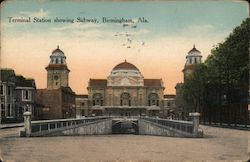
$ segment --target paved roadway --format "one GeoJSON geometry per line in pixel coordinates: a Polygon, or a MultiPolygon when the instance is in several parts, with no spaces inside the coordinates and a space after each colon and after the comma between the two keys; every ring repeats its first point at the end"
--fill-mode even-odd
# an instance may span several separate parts
{"type": "Polygon", "coordinates": [[[250,131],[245,131],[214,127],[202,126],[205,133],[205,138],[194,139],[192,138],[180,138],[151,136],[127,135],[108,135],[92,136],[56,137],[22,138],[18,137],[21,128],[0,129],[0,157],[5,161],[33,161],[42,161],[46,162],[63,161],[67,162],[76,161],[84,161],[88,162],[93,161],[118,162],[123,161],[128,161],[132,162],[137,161],[143,162],[158,161],[200,161],[204,160],[215,161],[221,160],[226,161],[240,160],[247,161],[249,154],[250,139],[249,141],[250,131]]]}

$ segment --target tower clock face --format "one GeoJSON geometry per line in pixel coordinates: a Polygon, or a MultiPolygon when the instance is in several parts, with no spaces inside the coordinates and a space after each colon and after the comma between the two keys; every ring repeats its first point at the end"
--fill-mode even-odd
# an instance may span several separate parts
{"type": "Polygon", "coordinates": [[[54,77],[54,80],[58,80],[59,78],[56,74],[54,77]]]}

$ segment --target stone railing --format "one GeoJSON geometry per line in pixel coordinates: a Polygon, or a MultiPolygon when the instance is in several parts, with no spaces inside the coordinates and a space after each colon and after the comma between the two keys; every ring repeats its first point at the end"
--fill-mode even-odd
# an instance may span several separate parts
{"type": "MultiPolygon", "coordinates": [[[[164,137],[164,132],[170,132],[166,136],[190,137],[203,137],[203,131],[199,127],[199,113],[190,113],[194,121],[186,121],[174,120],[164,119],[156,117],[133,116],[127,117],[129,116],[105,116],[91,117],[76,119],[77,118],[67,119],[48,120],[40,121],[35,121],[31,122],[30,118],[32,113],[26,111],[24,114],[24,131],[20,131],[20,136],[24,137],[37,136],[42,136],[56,134],[70,130],[76,130],[76,129],[88,126],[96,126],[101,123],[107,123],[110,125],[103,125],[97,128],[98,127],[92,128],[97,130],[103,128],[104,131],[106,129],[102,127],[107,127],[111,129],[113,123],[108,121],[114,121],[112,120],[127,121],[133,121],[135,120],[139,122],[138,126],[141,131],[145,133],[142,134],[163,135],[164,137]]],[[[74,135],[74,131],[70,133],[74,135]]]]}
{"type": "Polygon", "coordinates": [[[68,119],[61,119],[53,120],[35,121],[31,122],[30,119],[30,114],[29,112],[25,112],[24,115],[24,125],[25,123],[24,129],[25,127],[24,131],[21,131],[20,136],[25,137],[34,136],[52,133],[54,132],[61,131],[67,129],[69,129],[83,125],[89,124],[93,124],[99,122],[109,119],[111,118],[103,116],[99,117],[94,117],[75,119],[76,118],[68,119]]]}
{"type": "Polygon", "coordinates": [[[181,133],[182,132],[187,135],[184,136],[191,137],[202,137],[203,135],[203,131],[200,127],[199,129],[199,113],[191,113],[189,114],[193,119],[193,121],[188,121],[174,120],[151,117],[140,117],[140,119],[156,124],[160,126],[162,126],[172,130],[173,131],[175,130],[181,133]]]}

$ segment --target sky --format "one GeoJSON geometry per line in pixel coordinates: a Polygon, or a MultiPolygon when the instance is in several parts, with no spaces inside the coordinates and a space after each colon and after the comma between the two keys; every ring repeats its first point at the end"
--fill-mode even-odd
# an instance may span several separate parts
{"type": "Polygon", "coordinates": [[[244,19],[248,17],[248,3],[245,1],[233,1],[229,0],[213,1],[147,1],[103,2],[74,0],[70,1],[58,0],[53,1],[47,0],[8,0],[1,4],[1,68],[13,68],[17,74],[20,74],[26,77],[35,79],[37,88],[46,88],[47,80],[47,74],[45,68],[49,62],[49,57],[54,49],[57,49],[57,44],[67,57],[67,63],[68,67],[71,71],[69,75],[69,83],[71,88],[78,94],[86,94],[89,78],[95,79],[107,78],[113,67],[125,60],[135,65],[141,72],[144,78],[153,79],[157,79],[162,78],[165,85],[165,94],[175,94],[175,84],[183,81],[183,75],[182,71],[188,51],[192,49],[194,44],[198,50],[202,52],[203,60],[209,55],[212,48],[223,41],[232,31],[235,27],[239,26],[244,19]],[[129,26],[124,26],[123,23],[106,23],[102,22],[103,17],[115,19],[130,19],[135,23],[125,23],[129,26]],[[96,19],[99,23],[83,22],[76,22],[78,17],[82,19],[96,19]],[[73,19],[75,23],[67,22],[54,22],[55,18],[62,19],[73,19]],[[51,20],[51,22],[33,22],[34,18],[51,20]],[[28,19],[29,17],[32,22],[13,22],[12,20],[28,19]],[[139,18],[144,18],[148,22],[138,22],[139,18]]]}

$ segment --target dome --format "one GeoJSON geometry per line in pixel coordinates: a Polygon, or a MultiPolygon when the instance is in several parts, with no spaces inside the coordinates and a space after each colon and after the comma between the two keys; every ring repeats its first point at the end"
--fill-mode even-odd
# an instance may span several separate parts
{"type": "Polygon", "coordinates": [[[64,52],[59,49],[59,46],[57,46],[57,49],[53,50],[51,57],[52,56],[63,56],[64,54],[64,52]]]}
{"type": "Polygon", "coordinates": [[[139,71],[137,67],[134,65],[130,63],[125,60],[125,61],[117,65],[112,69],[115,70],[135,70],[139,71]]]}
{"type": "Polygon", "coordinates": [[[59,46],[57,46],[57,49],[53,50],[53,51],[50,57],[50,64],[66,64],[66,55],[65,57],[64,52],[59,49],[59,46]]]}
{"type": "Polygon", "coordinates": [[[201,52],[195,48],[195,44],[192,49],[187,53],[190,54],[200,54],[201,52]]]}
{"type": "Polygon", "coordinates": [[[138,68],[134,65],[130,63],[125,60],[125,61],[115,66],[112,70],[110,74],[107,78],[107,85],[110,86],[143,86],[144,77],[142,75],[138,68]]]}

